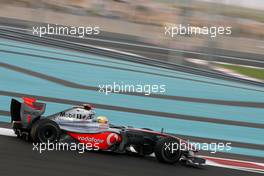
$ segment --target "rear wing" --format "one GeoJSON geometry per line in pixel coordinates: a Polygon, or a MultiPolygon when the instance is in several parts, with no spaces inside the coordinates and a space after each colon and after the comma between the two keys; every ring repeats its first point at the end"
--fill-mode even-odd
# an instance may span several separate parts
{"type": "Polygon", "coordinates": [[[22,97],[23,101],[21,104],[18,100],[14,99],[11,100],[10,108],[11,118],[11,123],[14,125],[18,126],[22,128],[26,128],[31,124],[43,114],[44,114],[46,108],[46,104],[44,103],[36,102],[36,99],[27,97],[22,97]]]}

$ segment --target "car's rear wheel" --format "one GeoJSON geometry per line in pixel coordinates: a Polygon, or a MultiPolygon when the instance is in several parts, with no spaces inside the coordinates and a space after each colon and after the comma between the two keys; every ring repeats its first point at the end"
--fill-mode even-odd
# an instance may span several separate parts
{"type": "Polygon", "coordinates": [[[50,143],[54,143],[58,141],[59,141],[61,132],[59,127],[56,122],[53,121],[48,119],[42,119],[44,120],[40,120],[33,124],[31,131],[31,137],[34,143],[35,142],[46,143],[49,141],[50,143]]]}
{"type": "Polygon", "coordinates": [[[180,144],[178,140],[173,138],[163,138],[159,140],[158,140],[156,144],[154,149],[155,155],[158,161],[163,162],[161,163],[166,163],[173,164],[179,161],[179,160],[181,156],[180,144]]]}

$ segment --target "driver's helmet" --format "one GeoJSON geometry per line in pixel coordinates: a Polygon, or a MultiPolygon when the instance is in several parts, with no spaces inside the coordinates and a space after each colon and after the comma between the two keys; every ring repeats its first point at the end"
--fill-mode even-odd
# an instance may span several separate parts
{"type": "Polygon", "coordinates": [[[96,118],[96,122],[106,124],[108,124],[108,118],[104,116],[99,116],[96,118]]]}

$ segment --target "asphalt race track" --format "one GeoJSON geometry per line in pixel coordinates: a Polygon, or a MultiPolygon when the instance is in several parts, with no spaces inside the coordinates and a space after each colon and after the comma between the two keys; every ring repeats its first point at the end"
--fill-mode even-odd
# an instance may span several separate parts
{"type": "Polygon", "coordinates": [[[205,166],[202,168],[197,168],[187,167],[179,164],[169,165],[159,163],[153,158],[145,158],[125,155],[108,153],[87,152],[80,154],[76,152],[64,151],[59,151],[48,152],[40,154],[36,151],[31,150],[33,149],[32,144],[23,141],[14,137],[0,136],[0,174],[4,176],[15,175],[23,176],[34,175],[45,176],[49,175],[64,176],[80,175],[105,176],[149,176],[147,175],[156,176],[168,176],[183,175],[187,176],[191,175],[200,176],[214,176],[218,175],[227,176],[243,176],[260,175],[260,174],[228,169],[209,166],[205,166]]]}

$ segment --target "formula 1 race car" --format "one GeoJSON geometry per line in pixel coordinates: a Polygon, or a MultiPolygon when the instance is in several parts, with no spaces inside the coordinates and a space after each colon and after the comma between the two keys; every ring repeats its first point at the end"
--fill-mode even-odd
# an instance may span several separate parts
{"type": "Polygon", "coordinates": [[[150,129],[141,128],[143,129],[123,126],[116,126],[109,123],[107,118],[103,116],[95,117],[95,113],[94,109],[91,105],[87,104],[70,108],[55,114],[45,117],[41,116],[45,113],[46,104],[38,102],[33,98],[26,98],[25,96],[23,104],[12,98],[10,109],[11,113],[11,119],[12,127],[17,137],[22,138],[37,143],[45,143],[72,142],[85,144],[88,143],[102,151],[110,151],[120,153],[129,153],[133,152],[139,155],[144,156],[150,155],[154,153],[158,161],[171,164],[178,162],[182,162],[189,165],[198,166],[205,164],[205,159],[193,155],[198,151],[191,144],[173,135],[167,134],[163,132],[157,132],[150,129]],[[184,144],[186,148],[178,147],[184,144]]]}

